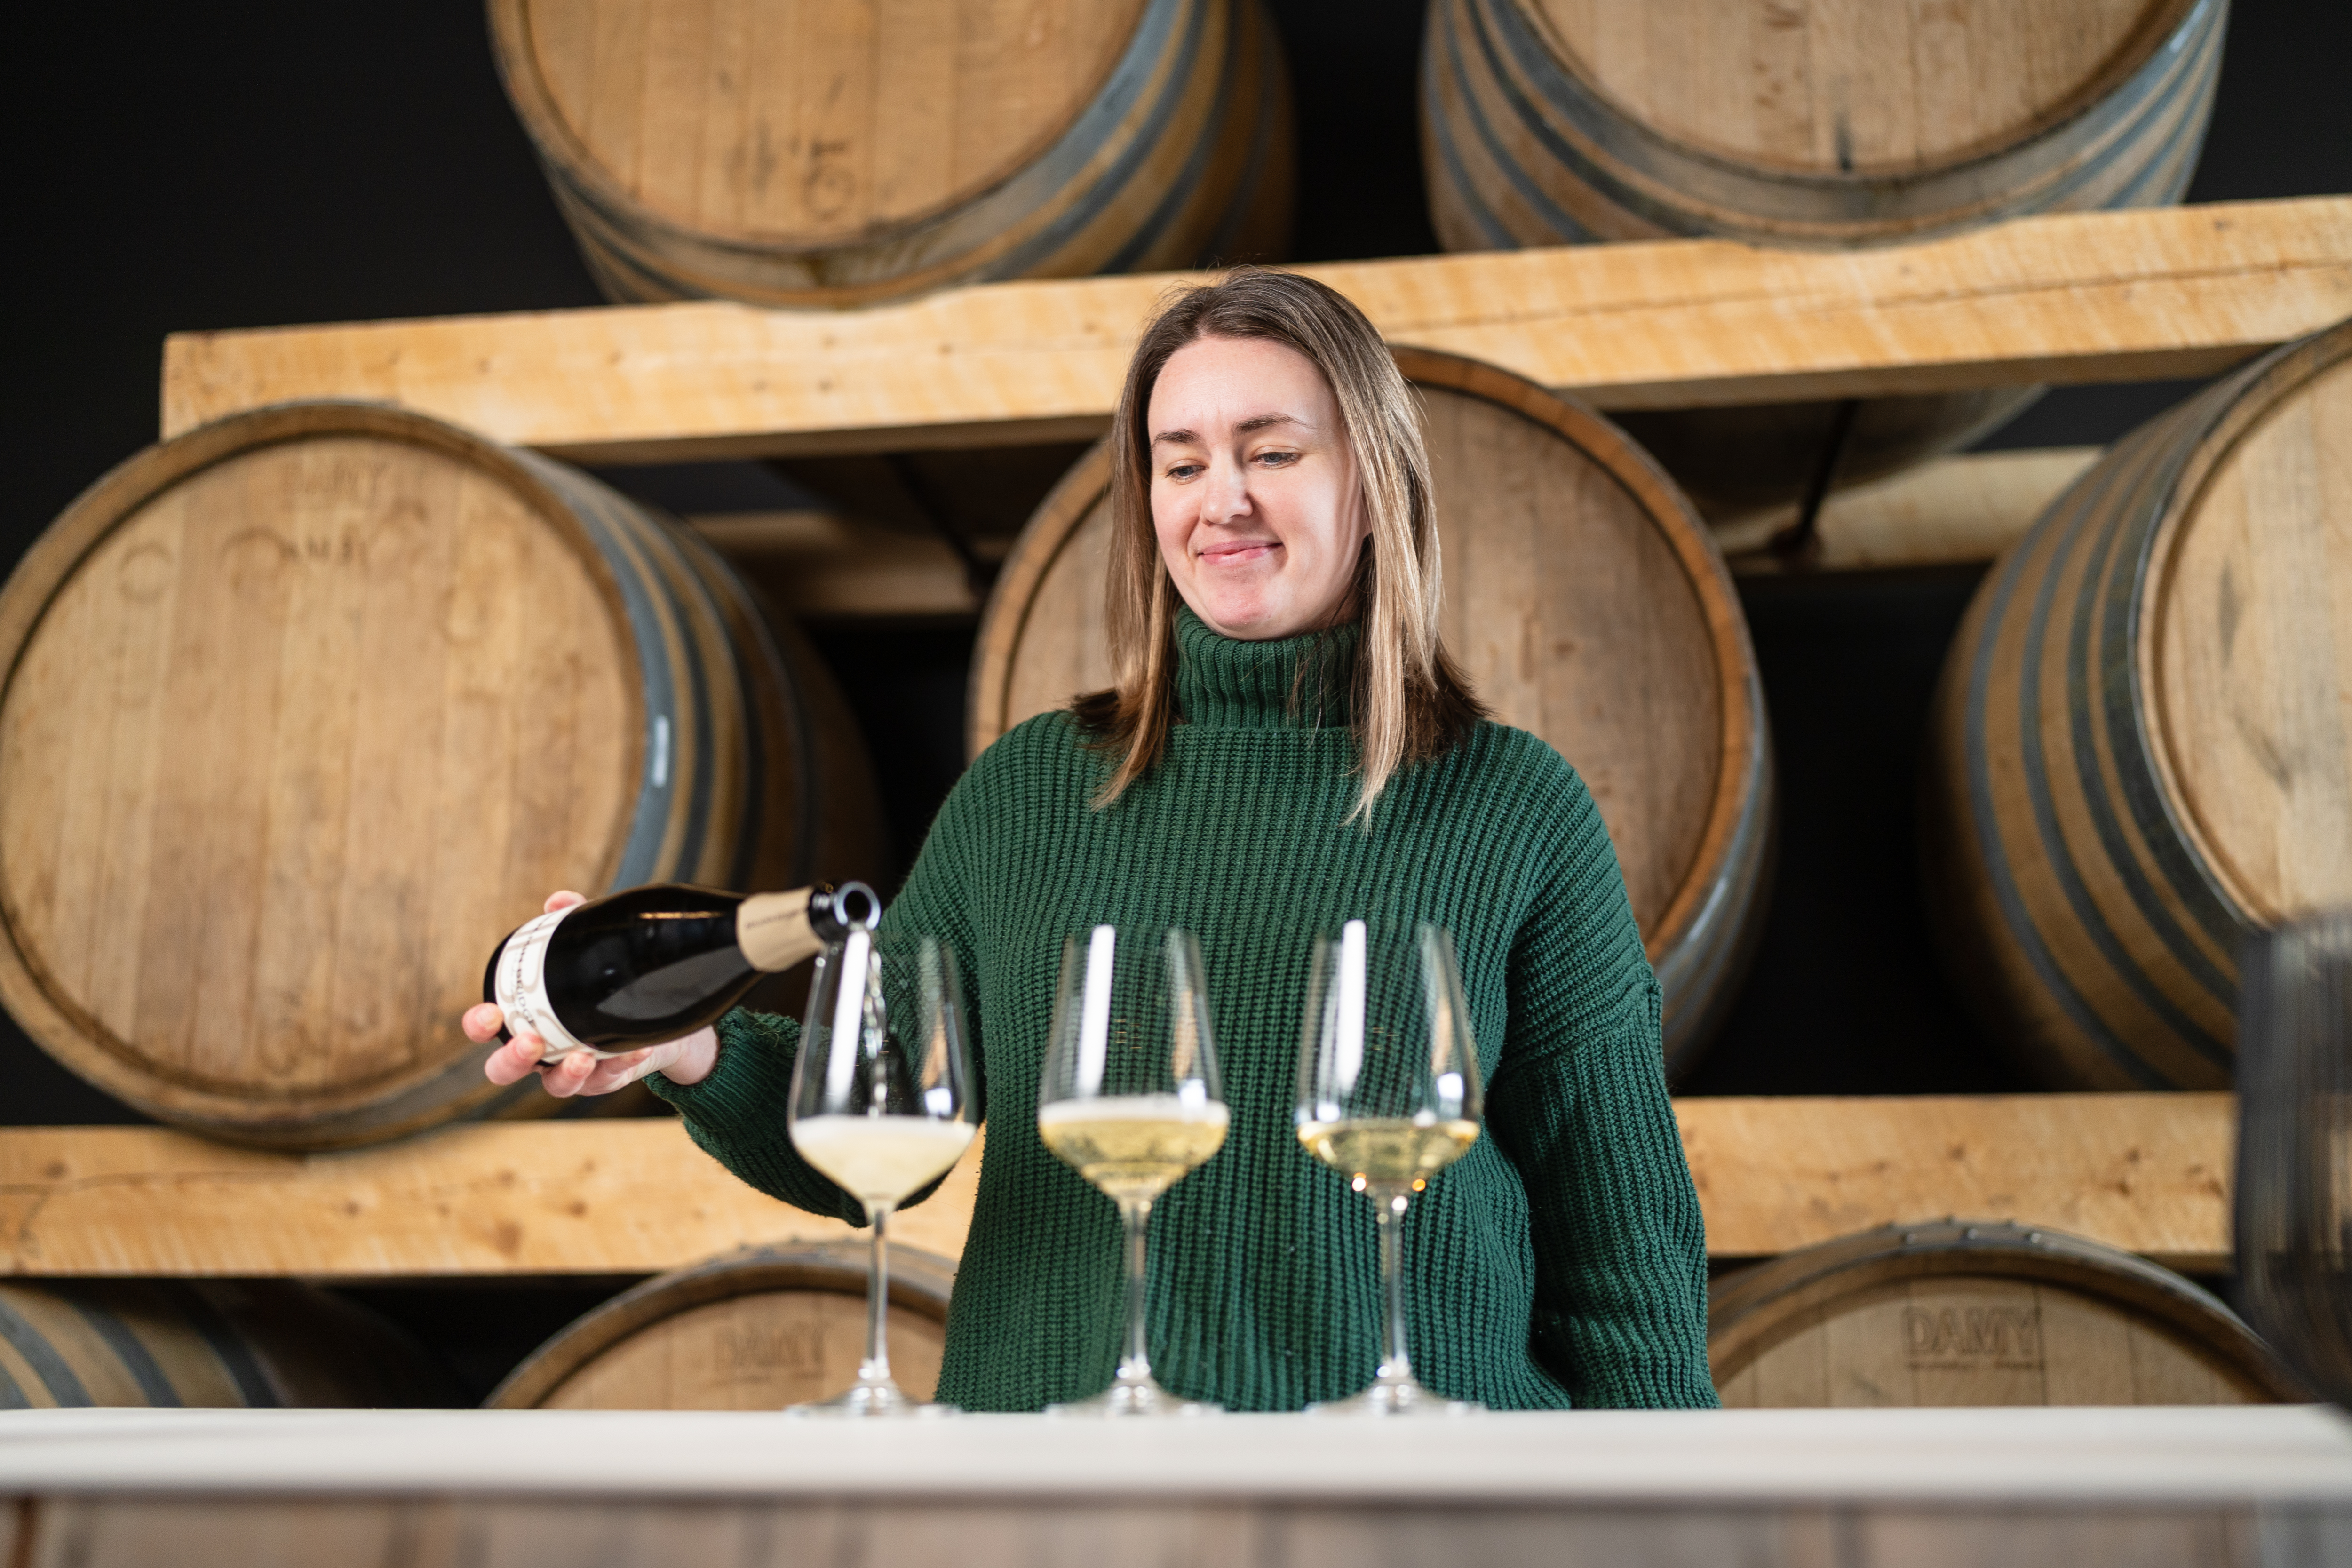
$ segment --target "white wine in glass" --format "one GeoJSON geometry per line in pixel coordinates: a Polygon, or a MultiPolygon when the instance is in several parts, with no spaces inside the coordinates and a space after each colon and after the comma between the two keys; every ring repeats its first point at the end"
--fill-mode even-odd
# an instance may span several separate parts
{"type": "Polygon", "coordinates": [[[951,950],[934,936],[854,930],[820,957],[794,1069],[787,1121],[791,1138],[803,1159],[856,1199],[866,1208],[871,1230],[866,1350],[855,1384],[836,1399],[793,1407],[796,1414],[889,1416],[937,1412],[903,1393],[890,1376],[886,1333],[887,1289],[887,1220],[898,1205],[950,1170],[974,1139],[964,1009],[951,950]]]}
{"type": "Polygon", "coordinates": [[[1475,1143],[1481,1128],[1478,1062],[1450,933],[1423,922],[1408,937],[1381,938],[1359,919],[1316,943],[1303,1028],[1296,1119],[1297,1136],[1310,1155],[1344,1176],[1375,1205],[1382,1290],[1382,1353],[1373,1383],[1354,1399],[1312,1407],[1322,1412],[1381,1415],[1468,1413],[1480,1407],[1435,1394],[1416,1380],[1408,1353],[1400,1227],[1414,1195],[1475,1143]]]}
{"type": "Polygon", "coordinates": [[[1051,1407],[1054,1414],[1125,1416],[1194,1413],[1207,1407],[1167,1394],[1152,1376],[1146,1340],[1146,1238],[1152,1205],[1171,1184],[1215,1155],[1225,1141],[1230,1116],[1222,1098],[1198,942],[1188,932],[1175,929],[1152,936],[1100,926],[1066,944],[1052,1028],[1039,1084],[1038,1131],[1046,1147],[1118,1204],[1124,1226],[1127,1274],[1125,1343],[1111,1386],[1094,1399],[1051,1407]]]}

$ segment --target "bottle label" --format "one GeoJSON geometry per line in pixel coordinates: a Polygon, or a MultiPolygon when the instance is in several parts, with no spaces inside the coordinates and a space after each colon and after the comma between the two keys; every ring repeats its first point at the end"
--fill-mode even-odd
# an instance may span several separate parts
{"type": "Polygon", "coordinates": [[[501,950],[495,970],[494,994],[510,1033],[527,1030],[539,1036],[548,1047],[541,1060],[554,1060],[582,1051],[600,1058],[609,1055],[576,1039],[564,1028],[544,987],[544,963],[554,931],[571,910],[566,909],[540,916],[516,931],[501,950]]]}

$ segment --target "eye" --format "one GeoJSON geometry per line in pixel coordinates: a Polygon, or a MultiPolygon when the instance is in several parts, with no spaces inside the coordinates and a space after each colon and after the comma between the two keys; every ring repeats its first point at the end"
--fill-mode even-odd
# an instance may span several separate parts
{"type": "Polygon", "coordinates": [[[1289,466],[1297,462],[1302,455],[1297,451],[1277,449],[1262,452],[1257,455],[1258,461],[1264,466],[1275,468],[1289,466]]]}
{"type": "Polygon", "coordinates": [[[1202,471],[1202,465],[1188,463],[1178,463],[1171,466],[1166,471],[1165,477],[1179,482],[1187,481],[1202,471]]]}

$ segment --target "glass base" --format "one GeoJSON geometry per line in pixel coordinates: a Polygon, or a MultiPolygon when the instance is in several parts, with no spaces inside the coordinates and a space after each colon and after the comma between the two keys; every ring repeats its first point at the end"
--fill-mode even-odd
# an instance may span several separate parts
{"type": "Polygon", "coordinates": [[[1047,1406],[1045,1413],[1049,1416],[1083,1418],[1192,1417],[1223,1414],[1222,1405],[1184,1400],[1148,1379],[1115,1381],[1104,1393],[1089,1399],[1047,1406]]]}
{"type": "Polygon", "coordinates": [[[1486,1408],[1474,1402],[1451,1400],[1434,1393],[1412,1379],[1378,1381],[1352,1398],[1307,1405],[1306,1413],[1317,1415],[1388,1417],[1457,1417],[1481,1413],[1486,1408]]]}
{"type": "Polygon", "coordinates": [[[895,1382],[885,1381],[857,1383],[845,1392],[829,1400],[805,1403],[787,1407],[782,1414],[794,1417],[865,1419],[871,1418],[934,1418],[961,1413],[950,1405],[917,1401],[898,1388],[895,1382]]]}

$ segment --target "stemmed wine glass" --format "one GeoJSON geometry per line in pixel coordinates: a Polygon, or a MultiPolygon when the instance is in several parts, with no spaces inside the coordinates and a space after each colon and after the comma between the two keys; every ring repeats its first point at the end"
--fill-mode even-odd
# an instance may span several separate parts
{"type": "Polygon", "coordinates": [[[1406,938],[1372,932],[1360,919],[1316,942],[1303,1027],[1295,1116],[1298,1139],[1314,1157],[1343,1174],[1375,1205],[1383,1294],[1383,1350],[1374,1383],[1353,1399],[1310,1407],[1321,1412],[1383,1415],[1467,1413],[1480,1406],[1438,1396],[1415,1379],[1407,1349],[1401,1239],[1402,1215],[1431,1178],[1466,1152],[1479,1136],[1481,1099],[1477,1058],[1451,933],[1424,921],[1406,938]]]}
{"type": "Polygon", "coordinates": [[[1126,1230],[1126,1340],[1113,1383],[1094,1399],[1050,1407],[1053,1414],[1122,1416],[1194,1413],[1210,1407],[1170,1395],[1152,1377],[1145,1338],[1146,1233],[1153,1204],[1172,1184],[1213,1156],[1225,1141],[1230,1117],[1222,1095],[1198,942],[1182,929],[1148,934],[1103,925],[1066,941],[1038,1094],[1038,1129],[1046,1147],[1118,1204],[1126,1230]]]}
{"type": "Polygon", "coordinates": [[[2252,938],[2242,956],[2238,1079],[2240,1119],[2234,1243],[2247,1314],[2254,1326],[2319,1396],[2352,1408],[2352,910],[2310,917],[2252,938]]]}
{"type": "Polygon", "coordinates": [[[887,1218],[898,1203],[945,1173],[970,1145],[975,1133],[963,1002],[952,951],[936,936],[882,932],[857,928],[819,956],[794,1069],[787,1118],[789,1134],[803,1159],[864,1205],[871,1226],[866,1347],[856,1384],[833,1400],[792,1407],[797,1414],[884,1416],[934,1413],[945,1407],[920,1404],[901,1391],[891,1377],[885,1338],[887,1292],[887,1218]]]}

